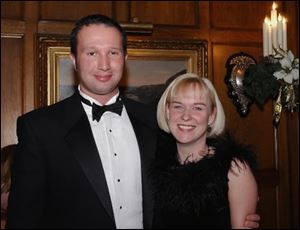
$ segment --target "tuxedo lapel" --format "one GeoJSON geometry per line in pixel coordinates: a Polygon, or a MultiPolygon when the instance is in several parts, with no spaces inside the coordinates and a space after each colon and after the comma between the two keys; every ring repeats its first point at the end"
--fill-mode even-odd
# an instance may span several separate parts
{"type": "MultiPolygon", "coordinates": [[[[141,159],[142,178],[143,194],[143,202],[144,224],[144,228],[151,228],[152,224],[153,212],[153,190],[149,176],[150,167],[153,160],[154,155],[156,147],[156,138],[154,134],[149,132],[149,129],[145,129],[145,127],[137,125],[139,122],[133,122],[133,125],[136,135],[139,146],[141,159]]],[[[131,119],[134,120],[134,118],[131,119]]]]}
{"type": "Polygon", "coordinates": [[[154,197],[153,187],[149,176],[151,164],[153,162],[155,154],[157,141],[156,137],[156,131],[148,126],[145,122],[141,120],[142,115],[136,115],[143,109],[138,107],[139,106],[130,104],[130,101],[124,100],[124,103],[130,119],[135,132],[136,137],[138,142],[140,152],[142,173],[143,200],[143,206],[144,228],[152,228],[153,211],[154,197]]]}
{"type": "MultiPolygon", "coordinates": [[[[81,111],[77,116],[76,120],[70,129],[66,137],[66,141],[74,155],[78,161],[83,171],[87,177],[97,194],[100,200],[110,217],[114,220],[113,210],[108,189],[104,172],[102,165],[90,126],[88,119],[80,103],[80,100],[78,96],[79,107],[74,108],[66,111],[81,111]]],[[[76,105],[77,102],[73,103],[76,105]]]]}

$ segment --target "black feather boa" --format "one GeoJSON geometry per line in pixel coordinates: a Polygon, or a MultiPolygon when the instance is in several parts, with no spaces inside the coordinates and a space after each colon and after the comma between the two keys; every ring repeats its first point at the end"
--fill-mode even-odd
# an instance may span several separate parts
{"type": "Polygon", "coordinates": [[[256,167],[256,158],[249,146],[238,144],[228,132],[222,136],[215,138],[208,139],[207,144],[216,148],[215,154],[211,156],[207,156],[198,162],[181,165],[177,160],[177,156],[176,145],[171,136],[165,135],[162,138],[163,143],[157,154],[157,159],[155,163],[151,174],[156,191],[155,205],[154,224],[154,228],[230,228],[230,215],[228,199],[228,172],[232,161],[237,159],[242,162],[249,165],[253,172],[256,167]]]}

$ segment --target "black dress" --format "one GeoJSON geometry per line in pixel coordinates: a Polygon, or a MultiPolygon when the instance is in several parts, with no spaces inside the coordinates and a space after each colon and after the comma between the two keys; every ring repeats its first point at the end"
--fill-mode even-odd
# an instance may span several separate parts
{"type": "Polygon", "coordinates": [[[153,168],[152,176],[156,190],[155,198],[154,221],[154,228],[230,228],[230,214],[228,198],[228,171],[230,168],[232,160],[236,159],[248,164],[253,172],[255,165],[255,157],[250,148],[236,143],[230,135],[226,135],[213,139],[208,139],[207,144],[216,148],[214,155],[206,156],[197,162],[182,165],[177,161],[176,146],[175,142],[167,147],[165,146],[158,151],[157,159],[153,168]]]}

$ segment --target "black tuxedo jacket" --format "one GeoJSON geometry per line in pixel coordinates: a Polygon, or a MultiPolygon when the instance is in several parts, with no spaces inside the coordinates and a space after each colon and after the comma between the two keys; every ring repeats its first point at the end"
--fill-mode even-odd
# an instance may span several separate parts
{"type": "MultiPolygon", "coordinates": [[[[110,229],[116,228],[113,213],[112,206],[101,162],[88,119],[81,103],[78,91],[72,96],[56,104],[28,113],[18,118],[17,125],[18,145],[12,172],[12,183],[9,200],[7,223],[7,228],[106,228],[110,229]]],[[[144,228],[151,228],[153,211],[153,195],[150,181],[147,174],[151,163],[154,158],[157,139],[157,131],[155,117],[144,105],[122,97],[123,101],[133,126],[138,141],[141,157],[143,200],[143,210],[144,228]]]]}

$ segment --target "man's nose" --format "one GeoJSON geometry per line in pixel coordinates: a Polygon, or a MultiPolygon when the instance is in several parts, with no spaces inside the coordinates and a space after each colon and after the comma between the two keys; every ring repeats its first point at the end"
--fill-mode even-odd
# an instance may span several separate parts
{"type": "Polygon", "coordinates": [[[109,58],[105,55],[100,55],[100,57],[98,59],[98,68],[99,70],[103,70],[105,71],[109,69],[110,67],[110,63],[109,58]]]}

